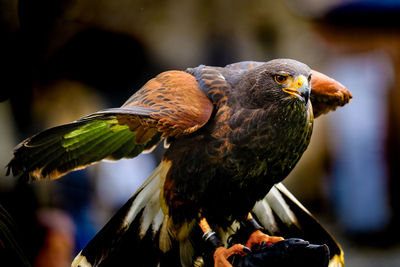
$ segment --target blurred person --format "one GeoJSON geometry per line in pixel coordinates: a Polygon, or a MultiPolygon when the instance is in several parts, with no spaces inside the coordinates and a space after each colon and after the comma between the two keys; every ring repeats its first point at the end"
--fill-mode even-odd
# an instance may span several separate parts
{"type": "Polygon", "coordinates": [[[37,219],[40,225],[46,229],[44,243],[36,257],[34,263],[34,267],[62,267],[70,266],[71,259],[74,255],[74,242],[75,228],[74,223],[68,214],[58,209],[42,209],[37,212],[37,219]]]}

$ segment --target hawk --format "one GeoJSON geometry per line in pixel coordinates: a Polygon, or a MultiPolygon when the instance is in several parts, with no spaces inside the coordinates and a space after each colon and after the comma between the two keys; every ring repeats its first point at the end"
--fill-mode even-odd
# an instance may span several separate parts
{"type": "MultiPolygon", "coordinates": [[[[15,148],[14,156],[8,165],[8,171],[17,176],[26,176],[33,180],[56,179],[71,171],[79,169],[104,159],[115,160],[134,157],[143,152],[151,151],[162,139],[168,147],[159,166],[133,196],[75,259],[73,266],[91,266],[108,263],[121,243],[130,235],[131,251],[152,252],[143,265],[150,266],[168,261],[168,255],[177,250],[181,265],[190,266],[200,257],[196,243],[198,233],[215,248],[214,259],[216,266],[229,266],[227,258],[233,254],[245,254],[249,249],[263,242],[273,243],[283,239],[265,234],[264,228],[269,234],[282,221],[296,226],[296,220],[290,206],[302,207],[280,183],[294,167],[309,144],[315,118],[348,103],[353,96],[343,85],[295,60],[289,59],[276,59],[266,62],[240,62],[221,67],[215,67],[202,65],[182,71],[166,71],[151,79],[119,108],[110,108],[91,114],[71,123],[46,130],[25,140],[15,148]],[[249,238],[245,245],[237,244],[229,248],[225,248],[226,239],[235,224],[250,227],[249,238]],[[278,214],[280,219],[273,221],[273,214],[278,214]]],[[[304,208],[300,208],[301,217],[311,217],[304,208]]]]}

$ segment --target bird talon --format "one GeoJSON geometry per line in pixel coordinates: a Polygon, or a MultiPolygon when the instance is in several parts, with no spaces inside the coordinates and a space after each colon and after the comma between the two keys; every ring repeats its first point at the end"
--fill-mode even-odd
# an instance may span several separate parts
{"type": "Polygon", "coordinates": [[[266,234],[259,230],[255,230],[250,236],[246,244],[245,245],[246,247],[253,248],[254,246],[266,244],[266,245],[270,245],[277,242],[284,240],[284,238],[276,236],[270,236],[266,234]]]}
{"type": "Polygon", "coordinates": [[[244,252],[247,253],[247,254],[252,252],[252,250],[246,246],[244,246],[243,249],[244,252]]]}
{"type": "Polygon", "coordinates": [[[222,247],[218,247],[215,251],[213,256],[214,260],[214,267],[232,267],[232,266],[227,259],[231,256],[237,254],[241,255],[239,256],[244,256],[251,251],[249,248],[240,244],[236,244],[229,248],[222,247]]]}

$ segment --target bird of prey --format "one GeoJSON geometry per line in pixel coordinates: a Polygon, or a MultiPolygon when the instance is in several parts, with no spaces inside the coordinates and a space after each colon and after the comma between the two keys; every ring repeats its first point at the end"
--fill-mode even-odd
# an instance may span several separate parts
{"type": "Polygon", "coordinates": [[[271,209],[280,216],[279,222],[295,221],[290,215],[290,206],[285,201],[300,206],[281,185],[273,186],[285,178],[294,167],[309,144],[312,131],[314,118],[349,102],[352,94],[341,84],[295,60],[289,59],[276,59],[266,62],[239,62],[222,67],[200,66],[182,71],[166,71],[151,79],[119,108],[106,109],[89,115],[71,123],[46,130],[25,140],[15,148],[14,155],[7,168],[15,175],[28,176],[31,180],[54,179],[103,159],[112,160],[134,157],[140,153],[150,151],[163,139],[168,148],[160,164],[148,179],[103,229],[74,260],[73,266],[106,266],[114,256],[120,244],[130,235],[130,253],[138,253],[135,262],[144,253],[151,251],[151,255],[144,263],[132,262],[136,266],[168,265],[168,255],[177,251],[182,266],[192,266],[200,256],[195,238],[199,235],[215,249],[214,256],[215,266],[230,266],[227,258],[233,254],[244,254],[253,247],[263,242],[272,243],[282,240],[281,237],[269,236],[262,231],[264,227],[270,234],[278,223],[273,221],[271,209]],[[227,248],[223,246],[234,224],[250,228],[248,242],[227,248]],[[271,189],[270,197],[264,198],[271,189]]]}

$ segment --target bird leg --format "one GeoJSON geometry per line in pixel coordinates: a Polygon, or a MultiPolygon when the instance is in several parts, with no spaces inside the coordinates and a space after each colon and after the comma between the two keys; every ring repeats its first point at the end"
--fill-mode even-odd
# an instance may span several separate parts
{"type": "Polygon", "coordinates": [[[232,266],[227,259],[234,254],[238,254],[242,256],[246,255],[250,250],[244,246],[240,244],[236,244],[229,248],[225,248],[222,243],[217,236],[215,232],[212,231],[206,219],[199,214],[199,225],[203,233],[203,238],[206,242],[211,244],[215,249],[213,256],[214,262],[214,267],[232,267],[232,266]]]}
{"type": "Polygon", "coordinates": [[[267,246],[277,242],[284,240],[284,238],[276,236],[270,236],[262,232],[263,227],[258,224],[256,220],[252,217],[251,213],[248,213],[247,219],[246,220],[245,225],[252,229],[253,232],[251,234],[248,240],[245,245],[245,246],[249,248],[253,248],[255,246],[260,245],[265,242],[267,246]]]}

